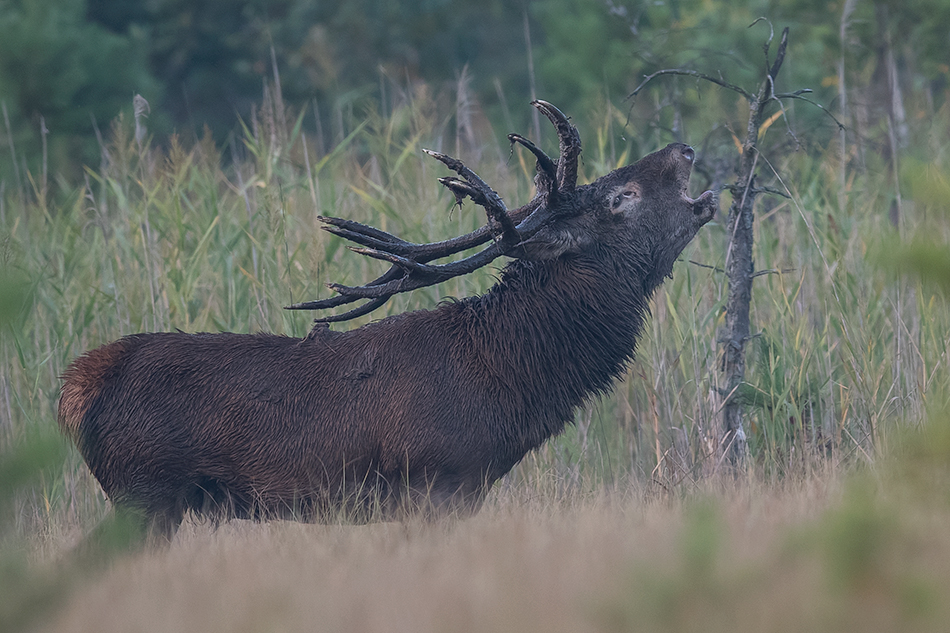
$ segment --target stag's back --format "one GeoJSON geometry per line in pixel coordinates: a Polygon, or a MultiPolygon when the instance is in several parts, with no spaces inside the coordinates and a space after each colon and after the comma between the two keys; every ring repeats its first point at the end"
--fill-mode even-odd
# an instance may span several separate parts
{"type": "Polygon", "coordinates": [[[60,425],[74,440],[109,497],[159,512],[171,499],[192,508],[198,489],[224,490],[244,507],[271,512],[290,499],[315,495],[332,505],[345,486],[379,476],[388,492],[401,480],[425,478],[425,473],[449,473],[454,482],[482,480],[497,438],[485,432],[486,421],[499,418],[498,403],[491,401],[484,374],[472,361],[465,331],[443,313],[459,311],[456,305],[435,311],[408,313],[342,334],[316,329],[305,339],[268,335],[158,333],[131,335],[82,355],[66,370],[59,414],[60,425]]]}

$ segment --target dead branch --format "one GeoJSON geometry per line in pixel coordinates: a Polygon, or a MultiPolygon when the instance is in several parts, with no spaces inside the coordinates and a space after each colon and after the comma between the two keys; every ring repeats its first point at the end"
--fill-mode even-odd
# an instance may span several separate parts
{"type": "MultiPolygon", "coordinates": [[[[734,193],[727,221],[728,242],[725,269],[730,284],[726,307],[726,325],[719,338],[723,346],[721,365],[725,392],[733,392],[745,379],[745,345],[750,338],[750,311],[752,283],[755,277],[786,271],[770,270],[755,271],[753,257],[753,213],[755,197],[762,192],[789,197],[787,193],[770,188],[755,186],[755,172],[759,157],[758,139],[767,107],[773,100],[781,109],[783,120],[789,125],[782,101],[786,99],[796,99],[811,103],[834,120],[839,129],[845,128],[826,108],[804,96],[812,91],[805,89],[788,92],[775,92],[775,82],[786,57],[789,28],[783,29],[774,60],[768,60],[774,36],[770,23],[770,34],[763,46],[766,75],[755,94],[718,76],[680,68],[660,70],[648,75],[626,99],[633,99],[655,78],[667,75],[692,77],[698,80],[703,80],[733,91],[745,98],[749,105],[749,120],[736,169],[735,183],[721,187],[734,193]]],[[[727,399],[722,408],[724,434],[721,444],[724,448],[723,458],[736,470],[745,459],[746,439],[743,429],[741,404],[727,399]]],[[[706,268],[719,269],[695,262],[690,262],[706,268]]],[[[789,133],[795,137],[789,126],[789,133]]]]}

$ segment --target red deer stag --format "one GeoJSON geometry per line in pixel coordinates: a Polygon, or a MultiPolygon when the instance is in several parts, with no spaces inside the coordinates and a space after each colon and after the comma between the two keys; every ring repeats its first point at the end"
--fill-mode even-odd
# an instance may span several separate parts
{"type": "Polygon", "coordinates": [[[538,100],[532,103],[555,125],[560,143],[556,161],[523,136],[508,136],[537,157],[536,196],[525,206],[509,212],[497,193],[460,161],[436,152],[426,151],[458,175],[439,179],[460,201],[467,196],[487,211],[488,224],[472,233],[438,243],[415,244],[353,221],[323,217],[326,230],[362,245],[352,250],[393,264],[387,273],[359,288],[331,284],[337,297],[295,305],[289,309],[325,309],[364,299],[369,301],[345,313],[321,317],[304,339],[266,334],[146,333],[127,336],[79,356],[65,372],[58,418],[113,503],[142,511],[152,531],[171,538],[186,511],[222,518],[290,517],[317,520],[344,509],[370,519],[396,518],[420,511],[427,516],[476,511],[491,486],[530,451],[561,431],[584,402],[609,390],[633,356],[653,292],[671,272],[675,259],[718,208],[713,191],[692,199],[686,193],[695,151],[677,142],[581,187],[576,185],[580,139],[575,126],[553,105],[538,100]],[[487,294],[394,316],[345,332],[331,331],[328,324],[371,312],[392,296],[473,271],[503,255],[513,259],[487,294]],[[472,256],[445,264],[428,263],[487,242],[491,244],[472,256]]]}

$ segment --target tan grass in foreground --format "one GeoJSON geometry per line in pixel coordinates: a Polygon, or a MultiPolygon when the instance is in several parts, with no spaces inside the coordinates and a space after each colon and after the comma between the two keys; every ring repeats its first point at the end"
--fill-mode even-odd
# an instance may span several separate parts
{"type": "Polygon", "coordinates": [[[942,528],[948,514],[892,517],[858,492],[843,497],[836,477],[781,488],[750,485],[700,496],[690,501],[596,498],[580,500],[524,502],[508,494],[495,496],[483,512],[468,521],[423,525],[316,526],[284,522],[261,524],[233,522],[214,530],[204,525],[187,525],[169,548],[149,550],[120,560],[96,581],[77,590],[48,631],[85,631],[607,631],[640,630],[677,631],[936,630],[948,611],[950,588],[938,581],[950,577],[950,539],[942,528]],[[854,560],[835,561],[850,538],[863,545],[875,541],[854,560]]]}

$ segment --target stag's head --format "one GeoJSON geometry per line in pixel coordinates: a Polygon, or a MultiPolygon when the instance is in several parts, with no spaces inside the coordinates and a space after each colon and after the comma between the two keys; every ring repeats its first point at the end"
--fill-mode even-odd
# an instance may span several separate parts
{"type": "Polygon", "coordinates": [[[711,190],[694,199],[688,196],[689,178],[696,155],[692,147],[676,142],[626,167],[620,168],[588,185],[577,186],[577,165],[581,147],[579,134],[566,116],[548,102],[536,101],[532,103],[553,123],[559,136],[560,155],[555,161],[524,137],[511,133],[508,140],[525,148],[537,157],[536,195],[530,203],[510,212],[496,192],[459,160],[437,152],[425,151],[459,175],[439,179],[455,196],[460,204],[466,196],[487,210],[489,224],[470,234],[432,244],[411,244],[385,232],[347,220],[323,217],[327,230],[364,246],[356,252],[392,263],[391,269],[376,280],[358,288],[330,284],[341,296],[295,305],[291,309],[324,309],[366,298],[371,301],[342,315],[323,317],[317,321],[345,320],[366,313],[383,304],[393,294],[427,286],[475,270],[502,255],[538,261],[589,254],[629,259],[645,286],[655,287],[671,272],[675,260],[699,229],[715,215],[718,200],[711,190]],[[476,254],[449,264],[430,265],[426,262],[459,252],[490,240],[493,244],[476,254]]]}
{"type": "Polygon", "coordinates": [[[717,209],[717,198],[711,190],[694,199],[688,195],[689,179],[696,152],[686,144],[673,143],[631,165],[618,169],[586,186],[577,187],[573,197],[562,196],[550,203],[555,209],[551,222],[525,242],[526,256],[532,259],[547,259],[573,254],[580,254],[589,249],[607,248],[613,251],[632,251],[649,267],[648,274],[657,283],[672,270],[673,262],[704,224],[711,220],[717,209]]]}
{"type": "Polygon", "coordinates": [[[613,217],[623,222],[626,228],[654,237],[679,254],[702,226],[712,219],[717,209],[716,195],[708,190],[694,200],[688,193],[690,173],[695,159],[695,151],[683,143],[672,143],[663,149],[648,155],[634,164],[617,170],[594,183],[597,195],[613,217]]]}

